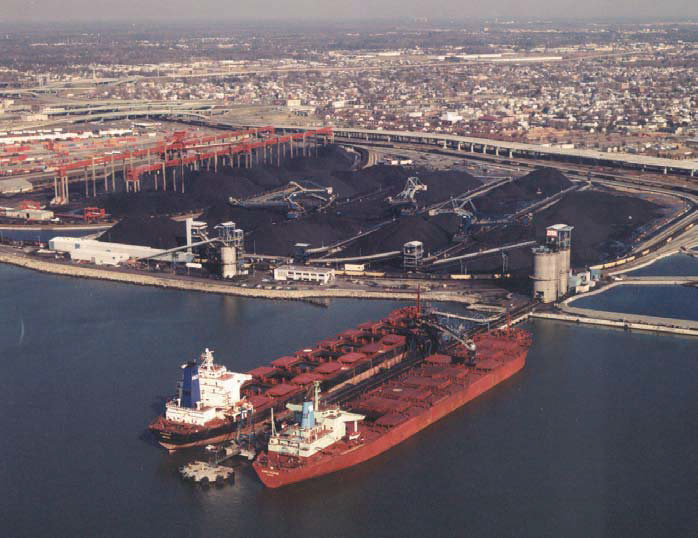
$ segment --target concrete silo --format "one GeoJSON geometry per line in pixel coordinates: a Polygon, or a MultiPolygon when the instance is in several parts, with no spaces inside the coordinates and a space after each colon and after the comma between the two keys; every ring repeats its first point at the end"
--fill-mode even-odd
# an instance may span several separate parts
{"type": "Polygon", "coordinates": [[[570,269],[570,252],[572,227],[564,224],[557,224],[547,228],[545,244],[533,248],[534,260],[534,269],[532,277],[534,282],[533,289],[533,297],[545,303],[553,302],[566,294],[568,289],[568,276],[570,269]]]}
{"type": "Polygon", "coordinates": [[[533,297],[540,300],[544,303],[554,302],[558,296],[559,271],[558,268],[558,252],[551,249],[546,246],[538,246],[533,248],[534,262],[534,269],[532,277],[533,281],[533,297]]]}

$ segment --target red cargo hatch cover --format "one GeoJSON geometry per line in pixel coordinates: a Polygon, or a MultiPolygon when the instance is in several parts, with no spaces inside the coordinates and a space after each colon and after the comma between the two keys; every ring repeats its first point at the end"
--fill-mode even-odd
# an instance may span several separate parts
{"type": "Polygon", "coordinates": [[[387,427],[393,427],[398,425],[405,421],[408,417],[404,415],[397,413],[391,413],[384,416],[375,421],[375,424],[380,426],[387,427]]]}
{"type": "Polygon", "coordinates": [[[339,357],[339,362],[346,364],[353,364],[365,359],[366,359],[366,355],[364,353],[356,352],[351,352],[346,354],[339,357]]]}
{"type": "Polygon", "coordinates": [[[330,362],[324,363],[317,367],[314,371],[315,373],[324,374],[329,374],[334,373],[341,369],[342,365],[337,362],[332,361],[330,362]]]}
{"type": "Polygon", "coordinates": [[[427,377],[415,376],[411,376],[404,380],[404,384],[413,386],[422,387],[428,387],[437,389],[441,389],[445,388],[451,384],[451,381],[448,379],[438,379],[427,377]]]}
{"type": "Polygon", "coordinates": [[[435,354],[430,356],[425,359],[426,362],[432,364],[440,364],[445,365],[451,363],[451,357],[447,355],[439,354],[435,354]]]}
{"type": "Polygon", "coordinates": [[[278,359],[274,360],[271,364],[276,367],[284,368],[288,368],[295,363],[300,361],[300,358],[293,356],[285,356],[278,359]]]}
{"type": "Polygon", "coordinates": [[[323,376],[312,372],[308,372],[297,376],[292,379],[291,383],[298,385],[309,385],[315,381],[322,380],[323,376]]]}
{"type": "Polygon", "coordinates": [[[405,336],[394,334],[390,334],[385,336],[381,339],[381,342],[387,345],[393,346],[394,345],[404,345],[406,338],[405,336]]]}
{"type": "Polygon", "coordinates": [[[282,397],[287,395],[293,392],[298,390],[298,387],[293,385],[287,384],[280,384],[273,387],[266,391],[266,395],[274,398],[278,397],[282,397]]]}
{"type": "Polygon", "coordinates": [[[255,369],[248,372],[248,374],[253,376],[262,378],[268,376],[273,373],[278,371],[274,368],[269,366],[261,366],[255,369]]]}
{"type": "Polygon", "coordinates": [[[270,403],[271,401],[269,398],[263,395],[255,395],[247,398],[247,400],[253,407],[256,410],[270,403]]]}

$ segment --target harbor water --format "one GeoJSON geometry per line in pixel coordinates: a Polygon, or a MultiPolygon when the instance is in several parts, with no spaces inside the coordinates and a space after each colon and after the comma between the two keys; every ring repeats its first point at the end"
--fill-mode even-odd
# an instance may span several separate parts
{"type": "Polygon", "coordinates": [[[682,253],[678,253],[660,259],[650,265],[625,273],[626,276],[631,277],[664,276],[676,276],[687,277],[696,276],[698,279],[698,256],[682,253]]]}
{"type": "Polygon", "coordinates": [[[635,285],[630,284],[613,287],[608,290],[589,297],[583,297],[569,303],[571,307],[584,308],[637,315],[652,316],[698,321],[698,287],[693,286],[669,285],[635,285]]]}
{"type": "MultiPolygon", "coordinates": [[[[640,285],[628,284],[613,287],[601,293],[577,299],[569,303],[573,307],[584,308],[637,315],[654,316],[698,321],[698,287],[691,285],[640,285]]],[[[626,277],[666,277],[670,276],[691,277],[695,276],[698,282],[698,258],[682,253],[663,258],[650,265],[634,271],[626,273],[626,277]]]]}
{"type": "Polygon", "coordinates": [[[528,325],[535,339],[525,370],[382,456],[344,472],[278,490],[265,490],[249,467],[239,467],[235,485],[206,489],[181,481],[175,470],[192,455],[169,456],[152,442],[145,428],[174,390],[181,363],[198,355],[205,346],[215,350],[217,360],[234,370],[246,370],[370,319],[377,319],[398,305],[388,302],[333,301],[327,309],[299,302],[276,302],[175,291],[53,276],[0,265],[0,355],[3,361],[3,409],[0,415],[0,466],[2,535],[13,538],[158,536],[179,537],[445,537],[618,537],[692,536],[698,516],[695,499],[698,458],[697,340],[691,338],[593,328],[543,320],[528,325]]]}

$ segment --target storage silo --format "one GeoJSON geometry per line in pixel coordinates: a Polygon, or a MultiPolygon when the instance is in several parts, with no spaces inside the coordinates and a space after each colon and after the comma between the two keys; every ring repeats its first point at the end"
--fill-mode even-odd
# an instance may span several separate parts
{"type": "Polygon", "coordinates": [[[220,248],[221,264],[221,274],[224,279],[236,277],[238,273],[237,262],[237,252],[235,247],[231,246],[223,246],[220,248]]]}
{"type": "Polygon", "coordinates": [[[558,298],[567,294],[568,288],[568,276],[570,271],[571,247],[571,233],[574,227],[563,224],[557,224],[546,228],[546,244],[550,249],[558,252],[558,272],[559,276],[558,291],[558,298]]]}
{"type": "Polygon", "coordinates": [[[533,297],[540,300],[544,303],[554,302],[558,296],[559,274],[558,260],[560,256],[558,252],[545,246],[533,247],[534,263],[534,268],[532,277],[533,281],[533,297]]]}

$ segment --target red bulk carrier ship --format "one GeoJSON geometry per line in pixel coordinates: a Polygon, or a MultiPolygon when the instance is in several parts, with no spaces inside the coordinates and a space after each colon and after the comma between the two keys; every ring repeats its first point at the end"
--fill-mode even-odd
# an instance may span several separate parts
{"type": "MultiPolygon", "coordinates": [[[[323,405],[318,396],[320,386],[316,383],[314,400],[290,405],[286,407],[296,414],[296,424],[285,425],[277,432],[272,419],[273,430],[266,449],[252,465],[265,486],[275,488],[342,470],[370,459],[398,444],[523,369],[531,340],[529,333],[515,327],[478,334],[468,341],[457,338],[436,354],[428,353],[376,376],[375,382],[368,381],[368,386],[359,386],[344,399],[341,406],[323,405]]],[[[428,317],[422,316],[418,309],[408,309],[413,319],[412,332],[418,340],[428,338],[434,343],[435,332],[429,330],[437,328],[428,317]]]]}

